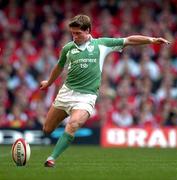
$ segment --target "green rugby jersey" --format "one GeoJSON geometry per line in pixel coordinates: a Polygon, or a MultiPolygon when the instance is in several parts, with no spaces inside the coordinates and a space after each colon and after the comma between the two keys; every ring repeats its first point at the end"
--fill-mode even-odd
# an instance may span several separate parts
{"type": "Polygon", "coordinates": [[[89,94],[98,94],[99,87],[101,82],[101,74],[103,65],[105,58],[110,52],[117,51],[122,51],[124,43],[124,39],[122,38],[97,38],[99,39],[89,38],[91,39],[84,44],[80,46],[77,46],[73,41],[65,45],[62,50],[58,61],[58,65],[63,68],[67,62],[68,66],[68,74],[65,83],[66,86],[71,89],[77,92],[89,94]]]}

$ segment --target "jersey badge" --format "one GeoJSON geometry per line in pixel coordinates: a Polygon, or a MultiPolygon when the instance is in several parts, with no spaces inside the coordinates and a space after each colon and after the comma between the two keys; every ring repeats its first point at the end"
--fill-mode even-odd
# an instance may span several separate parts
{"type": "Polygon", "coordinates": [[[94,46],[92,45],[88,45],[87,48],[88,51],[91,52],[94,50],[94,46]]]}

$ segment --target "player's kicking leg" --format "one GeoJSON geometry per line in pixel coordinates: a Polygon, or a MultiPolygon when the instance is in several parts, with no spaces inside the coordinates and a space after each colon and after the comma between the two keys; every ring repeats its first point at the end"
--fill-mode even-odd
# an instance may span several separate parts
{"type": "Polygon", "coordinates": [[[55,160],[59,157],[61,153],[67,149],[74,139],[74,135],[77,130],[85,123],[89,116],[89,114],[86,110],[82,110],[76,109],[78,110],[72,110],[69,121],[68,122],[65,128],[65,132],[63,134],[59,139],[51,155],[50,155],[45,163],[45,166],[48,167],[54,167],[55,163],[55,160]]]}

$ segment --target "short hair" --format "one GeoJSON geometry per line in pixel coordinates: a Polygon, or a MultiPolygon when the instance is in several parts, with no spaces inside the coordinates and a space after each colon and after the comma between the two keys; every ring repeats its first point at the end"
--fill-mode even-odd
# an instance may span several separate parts
{"type": "Polygon", "coordinates": [[[91,21],[89,16],[80,14],[72,18],[69,24],[69,27],[77,27],[84,31],[88,29],[89,29],[89,32],[91,32],[91,21]]]}

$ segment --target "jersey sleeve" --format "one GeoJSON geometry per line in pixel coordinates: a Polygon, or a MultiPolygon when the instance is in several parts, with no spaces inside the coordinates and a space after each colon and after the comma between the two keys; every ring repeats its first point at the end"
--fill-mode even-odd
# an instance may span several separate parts
{"type": "Polygon", "coordinates": [[[123,50],[124,44],[125,39],[123,38],[99,38],[98,40],[100,45],[107,46],[105,47],[111,48],[112,51],[117,51],[121,52],[123,50]]]}
{"type": "Polygon", "coordinates": [[[62,50],[61,51],[60,56],[58,60],[58,64],[62,69],[64,67],[67,59],[67,52],[68,52],[66,47],[64,46],[62,50]]]}

